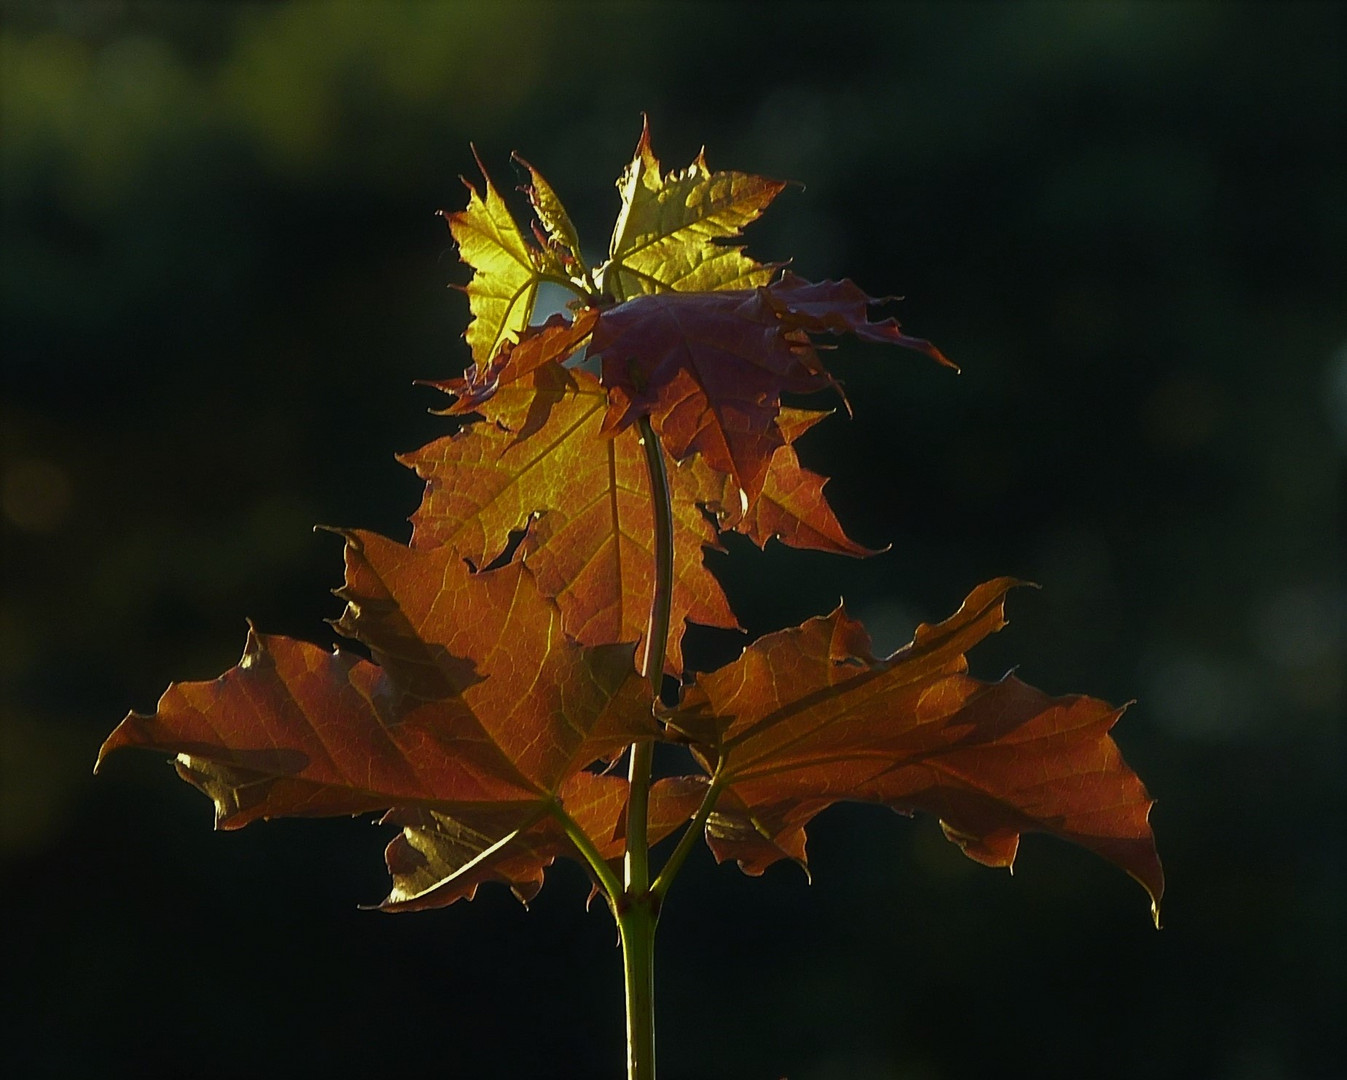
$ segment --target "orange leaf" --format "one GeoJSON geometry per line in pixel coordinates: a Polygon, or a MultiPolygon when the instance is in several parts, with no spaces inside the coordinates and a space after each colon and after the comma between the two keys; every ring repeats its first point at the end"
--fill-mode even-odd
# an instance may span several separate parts
{"type": "MultiPolygon", "coordinates": [[[[653,516],[646,461],[635,431],[608,438],[600,431],[607,398],[593,375],[547,363],[519,379],[507,362],[492,396],[473,401],[472,409],[488,418],[401,458],[427,482],[422,504],[413,517],[415,548],[449,545],[478,566],[490,564],[507,546],[511,533],[526,529],[522,554],[544,593],[557,599],[566,633],[584,645],[641,640],[646,633],[655,578],[653,516]]],[[[702,563],[702,547],[717,547],[716,531],[698,506],[717,498],[716,474],[670,463],[669,472],[675,515],[675,575],[667,670],[676,674],[682,667],[680,646],[685,620],[725,628],[738,627],[720,586],[702,563]]],[[[517,356],[533,342],[530,338],[509,355],[517,356]]]]}
{"type": "Polygon", "coordinates": [[[293,640],[251,633],[241,664],[212,682],[173,684],[153,716],[129,715],[105,742],[99,758],[125,746],[139,746],[177,754],[179,773],[214,799],[219,826],[234,829],[260,817],[353,814],[379,809],[417,808],[451,816],[479,834],[491,827],[512,831],[533,823],[557,800],[589,798],[580,774],[589,763],[616,755],[633,740],[655,736],[646,683],[635,674],[631,645],[582,648],[562,635],[560,611],[538,591],[527,568],[518,563],[475,575],[451,548],[419,552],[368,532],[346,534],[346,611],[335,626],[369,647],[374,663],[293,640]]]}
{"type": "MultiPolygon", "coordinates": [[[[480,815],[472,823],[421,807],[397,808],[383,819],[404,829],[387,847],[386,858],[394,883],[390,896],[379,906],[385,910],[421,910],[445,906],[459,899],[472,899],[482,881],[506,883],[524,904],[531,900],[543,884],[543,871],[557,856],[569,854],[570,842],[554,817],[540,817],[534,809],[503,806],[490,821],[480,815]]],[[[617,874],[624,844],[628,786],[625,778],[581,772],[564,782],[558,794],[571,816],[617,874]]],[[[669,778],[656,781],[649,791],[648,843],[655,844],[689,820],[703,799],[707,785],[699,778],[669,778]]]]}
{"type": "MultiPolygon", "coordinates": [[[[468,367],[461,378],[441,381],[426,380],[421,383],[453,395],[457,398],[447,409],[437,411],[442,415],[463,415],[479,411],[479,407],[496,396],[501,390],[512,386],[546,365],[566,360],[589,338],[598,315],[597,309],[582,309],[572,321],[557,313],[540,326],[530,328],[522,333],[518,342],[505,342],[487,365],[468,367]]],[[[510,398],[506,395],[496,402],[492,415],[505,423],[502,413],[509,408],[510,398]]],[[[527,391],[529,384],[521,388],[527,391]]]]}
{"type": "Polygon", "coordinates": [[[730,479],[699,463],[698,471],[707,475],[700,485],[704,491],[720,490],[720,494],[710,506],[717,512],[718,526],[723,531],[737,531],[749,537],[762,549],[773,537],[792,547],[805,548],[864,558],[879,553],[855,542],[846,535],[822,492],[828,479],[801,467],[793,445],[779,446],[772,456],[760,496],[752,503],[741,497],[730,479]]]}
{"type": "Polygon", "coordinates": [[[707,839],[719,859],[734,858],[751,874],[786,856],[804,862],[804,826],[817,812],[840,800],[877,802],[902,812],[925,811],[939,816],[948,836],[972,858],[990,865],[1010,866],[1022,832],[1045,832],[1088,848],[1122,867],[1145,886],[1158,906],[1164,881],[1147,820],[1152,801],[1107,734],[1123,710],[1084,696],[1050,697],[1011,676],[990,684],[967,676],[965,650],[1005,625],[1002,600],[1014,581],[1000,578],[976,588],[957,613],[941,624],[920,626],[912,643],[884,661],[874,658],[864,629],[841,610],[758,640],[734,663],[690,685],[670,724],[689,738],[704,767],[728,781],[727,793],[708,823],[707,839]]]}
{"type": "MultiPolygon", "coordinates": [[[[378,906],[389,911],[423,910],[446,906],[460,899],[473,899],[480,884],[493,880],[507,885],[520,901],[527,904],[541,888],[546,867],[571,851],[571,843],[557,819],[532,806],[502,805],[455,816],[422,806],[403,806],[386,813],[382,823],[399,825],[403,830],[387,845],[385,857],[393,883],[389,896],[378,906]]],[[[571,817],[592,839],[611,838],[626,807],[628,788],[625,778],[581,772],[565,780],[557,794],[571,817]]],[[[609,839],[599,849],[613,847],[609,839]]]]}

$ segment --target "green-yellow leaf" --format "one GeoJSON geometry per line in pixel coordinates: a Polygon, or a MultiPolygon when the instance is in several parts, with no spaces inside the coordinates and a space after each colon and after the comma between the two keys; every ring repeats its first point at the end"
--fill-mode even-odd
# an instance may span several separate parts
{"type": "Polygon", "coordinates": [[[470,200],[463,212],[442,213],[459,248],[460,258],[474,270],[466,289],[472,316],[465,336],[477,365],[486,365],[505,341],[515,341],[530,322],[544,263],[557,257],[529,244],[478,158],[485,186],[484,196],[464,178],[470,200]]]}
{"type": "Polygon", "coordinates": [[[633,159],[617,182],[622,203],[614,230],[602,284],[618,300],[663,291],[702,291],[751,288],[768,283],[777,266],[763,266],[742,254],[742,245],[733,243],[745,226],[755,220],[785,186],[782,182],[740,172],[710,172],[701,152],[688,168],[661,176],[659,162],[651,149],[648,125],[644,127],[633,159]]]}
{"type": "Polygon", "coordinates": [[[528,162],[516,153],[513,158],[530,173],[530,184],[524,190],[549,243],[560,248],[564,257],[574,261],[574,269],[583,276],[587,272],[581,256],[580,244],[577,232],[564,205],[546,179],[528,162]]]}

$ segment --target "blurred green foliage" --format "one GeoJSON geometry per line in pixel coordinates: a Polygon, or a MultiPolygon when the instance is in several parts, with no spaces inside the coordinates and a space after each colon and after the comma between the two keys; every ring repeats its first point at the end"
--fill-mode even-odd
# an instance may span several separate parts
{"type": "MultiPolygon", "coordinates": [[[[827,423],[803,445],[853,536],[895,550],[865,564],[741,545],[711,560],[755,634],[830,608],[840,591],[890,649],[982,578],[1012,572],[1045,585],[1012,605],[1013,627],[983,651],[984,675],[1018,661],[1032,683],[1138,701],[1118,729],[1125,751],[1161,800],[1153,818],[1171,877],[1165,932],[1152,934],[1133,886],[1051,844],[1027,843],[1014,881],[968,866],[933,830],[861,810],[825,816],[813,844],[815,887],[783,871],[751,883],[701,860],[665,918],[660,994],[668,1077],[919,1077],[1010,1076],[1304,1077],[1331,1076],[1342,1051],[1343,454],[1347,447],[1344,17],[1337,3],[724,4],[355,2],[236,4],[10,1],[0,11],[0,850],[5,895],[2,1060],[21,1076],[253,1071],[340,1076],[426,1068],[461,1076],[612,1075],[619,1060],[620,980],[603,917],[580,915],[581,883],[562,871],[526,917],[498,895],[435,917],[382,918],[350,909],[380,894],[375,830],[319,822],[206,836],[207,810],[147,760],[89,781],[96,744],[129,706],[146,710],[169,679],[212,677],[237,658],[245,614],[265,629],[320,640],[340,567],[313,522],[370,526],[403,538],[418,486],[390,457],[444,430],[414,377],[442,378],[467,364],[460,272],[435,209],[459,206],[470,138],[505,188],[513,148],[545,170],[591,241],[601,241],[644,109],[669,168],[707,144],[711,164],[801,180],[751,233],[751,250],[815,278],[848,274],[873,293],[907,293],[899,317],[964,365],[962,378],[848,344],[834,356],[858,415],[827,423]],[[543,1023],[516,1033],[520,985],[543,1023]]],[[[707,633],[697,647],[706,665],[731,656],[739,640],[707,633]]]]}

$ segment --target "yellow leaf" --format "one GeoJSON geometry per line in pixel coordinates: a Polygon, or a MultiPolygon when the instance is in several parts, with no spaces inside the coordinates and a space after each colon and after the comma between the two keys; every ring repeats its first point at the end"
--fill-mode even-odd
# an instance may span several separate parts
{"type": "Polygon", "coordinates": [[[529,325],[541,275],[541,265],[548,256],[528,243],[478,158],[485,185],[485,198],[465,179],[470,194],[467,208],[459,213],[444,214],[463,261],[473,268],[473,275],[466,289],[472,316],[465,336],[477,365],[486,365],[505,341],[517,341],[519,333],[529,325]]]}
{"type": "Polygon", "coordinates": [[[664,291],[702,291],[749,288],[768,283],[777,267],[763,266],[742,254],[742,245],[724,242],[740,236],[743,227],[755,220],[785,186],[782,182],[740,172],[710,172],[701,152],[688,168],[661,176],[660,163],[651,150],[648,124],[644,127],[634,157],[617,182],[622,202],[614,231],[602,284],[618,300],[664,291]]]}
{"type": "Polygon", "coordinates": [[[545,178],[529,163],[517,153],[512,157],[530,173],[530,184],[524,190],[544,231],[547,240],[563,249],[565,254],[575,261],[576,267],[582,275],[586,272],[581,255],[580,244],[576,230],[563,204],[545,178]]]}

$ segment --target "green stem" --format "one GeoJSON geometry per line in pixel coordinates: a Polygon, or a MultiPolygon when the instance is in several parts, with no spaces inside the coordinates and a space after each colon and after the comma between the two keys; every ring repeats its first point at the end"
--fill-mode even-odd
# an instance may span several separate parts
{"type": "MultiPolygon", "coordinates": [[[[643,670],[650,683],[653,705],[658,703],[663,682],[672,600],[673,576],[673,525],[670,488],[664,456],[648,416],[637,421],[648,469],[654,523],[655,557],[655,586],[647,632],[643,670]]],[[[624,877],[629,898],[640,898],[649,888],[648,840],[648,803],[653,747],[651,742],[639,742],[632,745],[629,766],[629,796],[624,877]]]]}
{"type": "MultiPolygon", "coordinates": [[[[626,996],[628,1080],[655,1080],[655,1061],[653,976],[654,938],[658,917],[658,901],[650,893],[648,819],[653,742],[645,741],[632,744],[629,765],[629,795],[624,862],[624,890],[615,909],[623,948],[626,996]]],[[[653,708],[658,705],[663,682],[672,604],[673,574],[673,522],[669,481],[661,447],[648,417],[643,417],[637,422],[648,468],[654,528],[655,584],[642,669],[650,684],[653,708]]]]}
{"type": "Polygon", "coordinates": [[[659,699],[662,687],[671,613],[674,570],[673,565],[673,520],[670,485],[664,455],[648,416],[642,416],[637,423],[645,455],[649,476],[653,512],[656,568],[654,593],[647,635],[643,671],[650,681],[655,702],[659,699]]]}
{"type": "Polygon", "coordinates": [[[702,802],[688,827],[651,887],[651,893],[657,905],[662,903],[673,881],[701,834],[714,807],[723,785],[722,778],[718,775],[712,779],[702,802]]]}
{"type": "Polygon", "coordinates": [[[629,766],[629,792],[626,846],[624,861],[624,879],[626,894],[629,899],[643,897],[649,890],[648,806],[653,750],[653,744],[649,741],[632,744],[629,766]]]}
{"type": "Polygon", "coordinates": [[[623,951],[627,1026],[627,1080],[655,1080],[655,1048],[653,978],[654,938],[658,916],[649,896],[629,907],[617,918],[623,951]]]}

